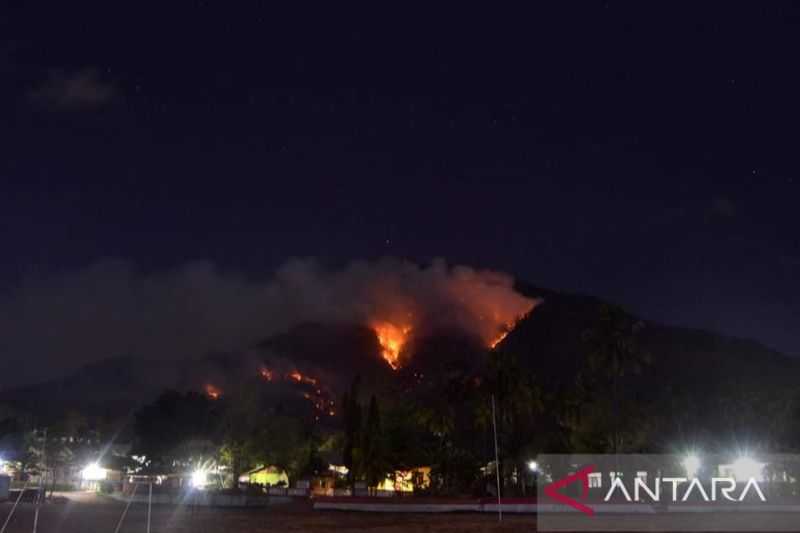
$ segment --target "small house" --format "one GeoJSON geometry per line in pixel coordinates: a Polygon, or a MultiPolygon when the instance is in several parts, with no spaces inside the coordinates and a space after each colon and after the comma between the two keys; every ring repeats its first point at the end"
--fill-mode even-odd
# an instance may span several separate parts
{"type": "Polygon", "coordinates": [[[281,486],[288,487],[289,481],[286,471],[274,466],[260,466],[243,474],[239,478],[239,483],[248,483],[254,485],[261,485],[266,487],[273,486],[281,486]]]}

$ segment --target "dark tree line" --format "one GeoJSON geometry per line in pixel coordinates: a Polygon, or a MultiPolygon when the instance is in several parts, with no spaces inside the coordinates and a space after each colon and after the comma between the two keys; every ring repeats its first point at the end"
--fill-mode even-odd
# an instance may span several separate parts
{"type": "MultiPolygon", "coordinates": [[[[241,473],[261,464],[286,469],[291,480],[321,474],[333,463],[348,467],[346,484],[353,488],[358,481],[373,487],[396,472],[430,466],[430,484],[419,490],[440,494],[485,494],[493,488],[495,471],[499,471],[505,495],[529,493],[533,480],[527,464],[540,453],[589,453],[674,452],[701,443],[710,453],[743,442],[767,451],[792,452],[800,448],[800,399],[793,386],[765,386],[731,372],[719,376],[688,357],[672,374],[668,362],[652,357],[640,341],[648,326],[616,307],[600,306],[593,322],[580,334],[576,371],[562,372],[556,379],[542,367],[546,354],[528,353],[503,348],[458,358],[452,345],[439,345],[423,358],[428,365],[424,373],[412,367],[398,371],[396,389],[375,393],[356,377],[340,401],[336,426],[323,427],[263,397],[263,384],[246,382],[215,400],[202,393],[168,391],[136,413],[132,427],[133,454],[148,457],[145,472],[185,471],[193,462],[213,460],[226,466],[233,486],[241,473]],[[494,462],[493,424],[497,424],[499,465],[494,462]],[[492,417],[492,398],[497,409],[492,417]]],[[[42,427],[17,414],[4,414],[0,421],[0,446],[17,450],[15,459],[32,470],[41,466],[43,451],[50,457],[49,467],[54,471],[92,455],[82,448],[57,444],[109,439],[113,436],[75,413],[48,427],[52,439],[48,447],[37,446],[42,427]]]]}

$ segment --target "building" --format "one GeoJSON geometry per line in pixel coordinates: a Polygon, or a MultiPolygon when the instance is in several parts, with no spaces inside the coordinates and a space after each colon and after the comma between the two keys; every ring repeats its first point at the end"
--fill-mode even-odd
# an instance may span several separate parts
{"type": "Polygon", "coordinates": [[[422,466],[407,470],[398,470],[388,476],[374,488],[378,491],[389,491],[407,493],[413,492],[417,489],[424,489],[430,487],[430,478],[431,468],[428,466],[422,466]]]}
{"type": "Polygon", "coordinates": [[[248,483],[254,485],[261,485],[266,487],[275,486],[289,487],[289,482],[288,475],[284,470],[274,466],[260,466],[252,470],[243,474],[239,478],[239,483],[248,483]]]}

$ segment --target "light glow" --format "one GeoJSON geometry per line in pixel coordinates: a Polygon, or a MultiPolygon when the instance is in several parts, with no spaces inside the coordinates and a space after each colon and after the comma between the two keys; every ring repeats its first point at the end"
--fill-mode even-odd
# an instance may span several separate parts
{"type": "Polygon", "coordinates": [[[205,392],[208,398],[212,400],[217,400],[222,396],[222,391],[217,387],[211,384],[205,384],[205,392]]]}
{"type": "Polygon", "coordinates": [[[81,476],[83,480],[88,481],[101,481],[106,479],[108,471],[100,466],[96,462],[88,465],[81,471],[81,476]]]}
{"type": "Polygon", "coordinates": [[[765,463],[760,462],[747,455],[742,455],[731,465],[734,476],[737,480],[744,480],[752,478],[758,481],[762,481],[765,463]]]}
{"type": "Polygon", "coordinates": [[[537,472],[539,468],[538,462],[534,461],[529,461],[527,465],[529,470],[532,472],[537,472]]]}
{"type": "Polygon", "coordinates": [[[693,453],[690,453],[683,459],[682,464],[688,478],[695,478],[701,466],[701,462],[699,456],[693,453]]]}
{"type": "Polygon", "coordinates": [[[192,472],[191,479],[191,486],[196,489],[201,489],[205,487],[208,483],[208,471],[204,469],[198,469],[192,472]]]}

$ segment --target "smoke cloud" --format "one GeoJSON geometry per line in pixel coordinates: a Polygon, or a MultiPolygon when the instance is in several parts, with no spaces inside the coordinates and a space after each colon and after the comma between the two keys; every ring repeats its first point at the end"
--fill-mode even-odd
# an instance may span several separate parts
{"type": "Polygon", "coordinates": [[[450,267],[442,260],[425,267],[394,259],[354,262],[340,270],[326,270],[311,258],[285,262],[269,280],[253,280],[239,274],[220,271],[208,262],[193,262],[175,270],[145,275],[128,262],[107,261],[61,276],[28,281],[0,298],[0,383],[3,387],[48,379],[91,361],[123,355],[175,359],[212,352],[244,349],[266,337],[302,322],[355,322],[369,325],[377,319],[412,328],[415,333],[424,333],[427,328],[459,328],[489,343],[518,318],[531,310],[536,302],[513,291],[513,279],[505,274],[459,266],[450,267]]]}

